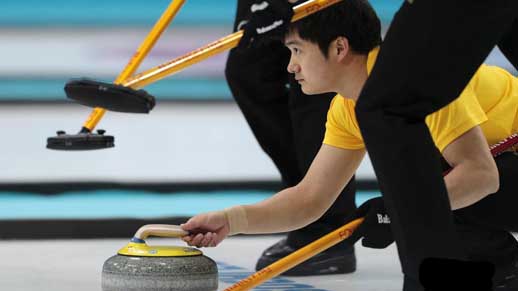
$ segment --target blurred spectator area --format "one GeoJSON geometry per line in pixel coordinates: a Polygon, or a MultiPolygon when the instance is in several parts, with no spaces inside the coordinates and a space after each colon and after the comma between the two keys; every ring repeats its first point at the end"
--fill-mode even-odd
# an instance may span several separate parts
{"type": "MultiPolygon", "coordinates": [[[[49,0],[45,1],[27,0],[1,0],[0,5],[0,96],[0,101],[66,101],[62,88],[68,78],[89,77],[111,82],[124,67],[131,56],[170,2],[163,0],[144,1],[128,0],[95,0],[89,1],[67,0],[49,0]]],[[[231,33],[237,0],[216,1],[212,0],[191,0],[186,2],[177,16],[141,66],[140,70],[151,68],[220,38],[231,33]]],[[[223,75],[226,52],[191,67],[177,74],[145,88],[161,100],[232,100],[223,75]]],[[[378,13],[385,29],[403,0],[370,0],[378,13]]],[[[488,62],[512,69],[497,51],[489,58],[488,62]]]]}
{"type": "MultiPolygon", "coordinates": [[[[128,0],[95,0],[91,1],[61,0],[35,1],[1,0],[0,5],[0,44],[0,101],[66,101],[62,88],[68,78],[87,77],[108,81],[112,81],[124,67],[131,56],[170,2],[163,0],[144,1],[128,0]]],[[[231,33],[237,1],[187,0],[179,13],[148,56],[139,71],[161,64],[231,33]]],[[[161,100],[232,100],[225,81],[223,71],[227,53],[223,53],[145,88],[161,100]]],[[[397,0],[377,0],[372,2],[384,23],[388,23],[401,1],[397,0]]]]}

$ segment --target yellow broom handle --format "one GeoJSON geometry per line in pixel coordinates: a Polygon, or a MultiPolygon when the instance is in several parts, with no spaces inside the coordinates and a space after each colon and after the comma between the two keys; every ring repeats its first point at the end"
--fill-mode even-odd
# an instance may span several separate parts
{"type": "MultiPolygon", "coordinates": [[[[158,66],[143,72],[125,80],[122,85],[136,89],[141,88],[180,71],[185,68],[202,61],[212,56],[230,49],[236,47],[243,35],[243,31],[238,31],[198,49],[158,66]]],[[[294,7],[294,15],[292,19],[292,22],[300,19],[316,12],[343,0],[310,0],[294,7]]]]}
{"type": "Polygon", "coordinates": [[[225,289],[224,291],[240,291],[249,290],[274,277],[284,272],[308,259],[325,250],[348,238],[363,221],[363,217],[358,219],[354,220],[306,246],[279,260],[266,267],[244,279],[225,289]]]}
{"type": "MultiPolygon", "coordinates": [[[[169,25],[172,20],[186,0],[173,0],[141,44],[124,69],[115,80],[114,84],[120,84],[135,72],[161,35],[169,25]]],[[[83,127],[91,131],[93,130],[103,116],[106,110],[102,108],[95,108],[88,118],[83,127]]]]}

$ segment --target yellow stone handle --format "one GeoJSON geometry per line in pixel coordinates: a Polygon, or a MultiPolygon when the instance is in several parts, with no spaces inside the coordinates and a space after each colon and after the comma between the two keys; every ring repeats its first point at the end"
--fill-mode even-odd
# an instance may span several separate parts
{"type": "Polygon", "coordinates": [[[150,225],[145,225],[138,229],[134,236],[136,238],[143,240],[150,236],[167,237],[182,237],[188,235],[189,233],[181,228],[181,227],[177,225],[157,224],[148,224],[150,225]]]}

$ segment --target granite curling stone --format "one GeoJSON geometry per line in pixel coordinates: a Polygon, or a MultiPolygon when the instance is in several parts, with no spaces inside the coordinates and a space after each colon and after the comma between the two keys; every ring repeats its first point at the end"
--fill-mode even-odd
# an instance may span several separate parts
{"type": "Polygon", "coordinates": [[[218,287],[218,272],[216,263],[197,249],[188,247],[160,246],[148,246],[144,239],[151,235],[166,237],[180,237],[188,234],[178,226],[170,225],[145,225],[139,229],[128,245],[123,248],[115,255],[105,261],[102,271],[102,291],[109,291],[215,291],[218,287]]]}

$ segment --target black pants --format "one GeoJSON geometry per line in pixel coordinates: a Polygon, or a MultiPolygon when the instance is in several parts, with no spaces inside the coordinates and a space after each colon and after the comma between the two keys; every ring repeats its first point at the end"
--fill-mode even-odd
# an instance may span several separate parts
{"type": "MultiPolygon", "coordinates": [[[[279,41],[262,47],[243,50],[231,50],[227,61],[226,72],[227,81],[234,97],[260,145],[276,165],[286,186],[296,185],[304,176],[322,143],[325,130],[326,115],[332,98],[335,94],[308,96],[302,93],[300,87],[287,72],[286,67],[289,61],[289,50],[279,41]]],[[[315,239],[344,224],[346,216],[356,209],[354,201],[355,189],[354,178],[347,186],[329,210],[317,221],[304,228],[289,233],[288,238],[289,244],[295,246],[302,246],[315,239]]],[[[251,0],[239,0],[234,28],[235,31],[240,22],[248,17],[251,0]]]]}
{"type": "Polygon", "coordinates": [[[356,110],[358,121],[389,213],[392,219],[392,226],[403,270],[406,276],[416,279],[420,262],[427,257],[466,259],[468,255],[455,229],[453,219],[434,144],[424,120],[427,115],[441,108],[456,98],[495,45],[500,42],[506,55],[517,65],[516,18],[517,9],[515,0],[414,0],[412,5],[405,1],[393,20],[382,46],[378,59],[357,103],[356,110]]]}

